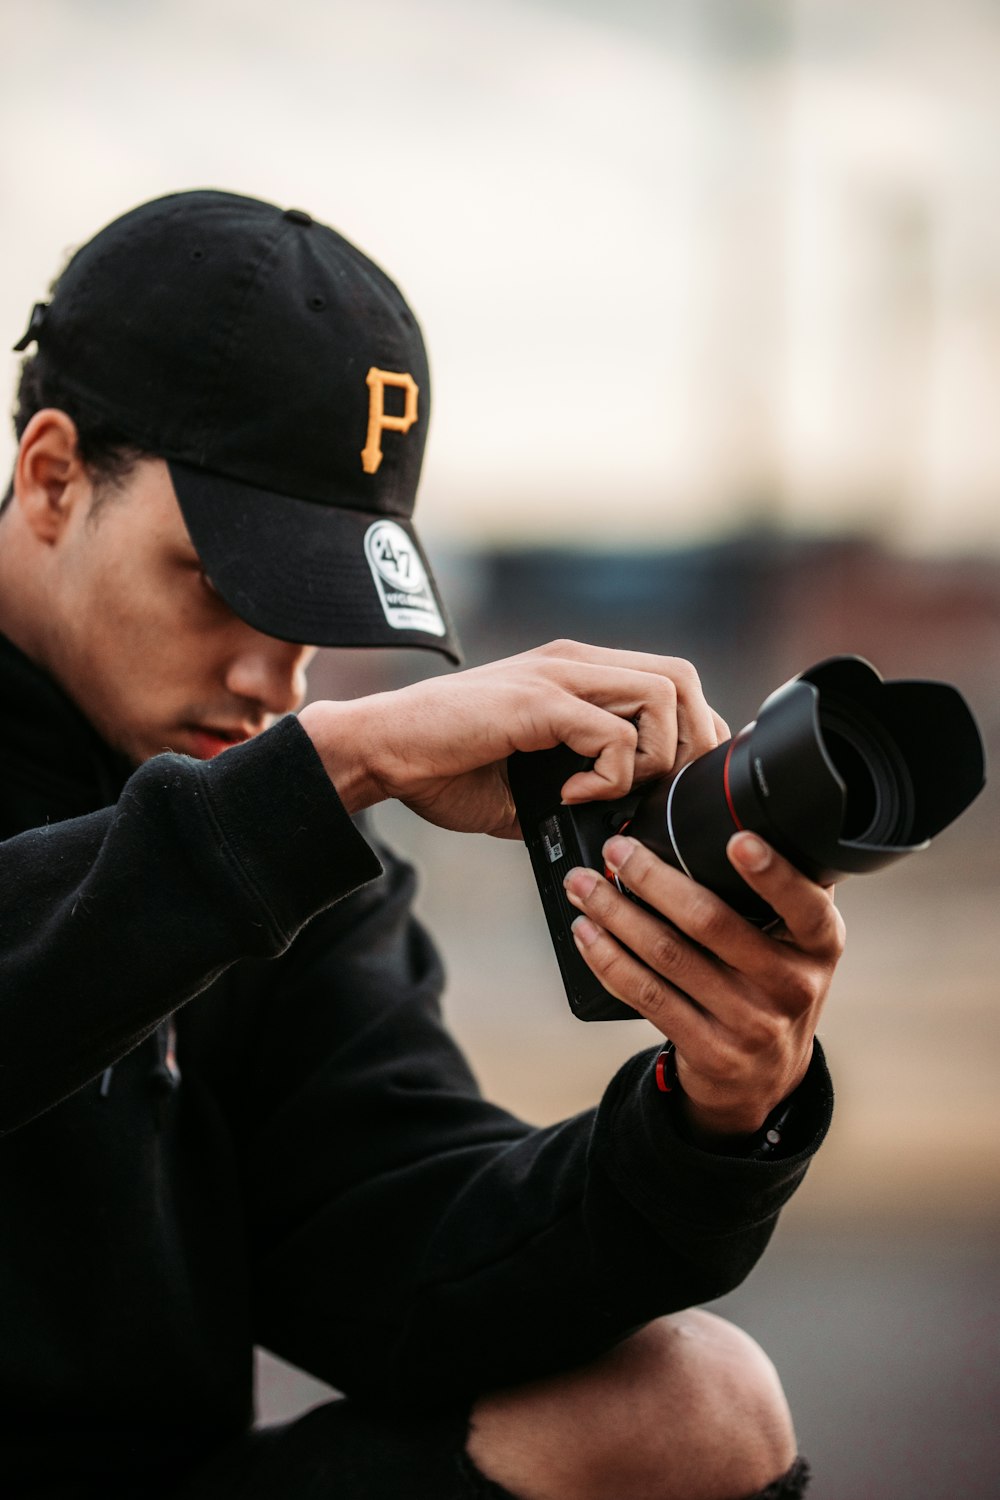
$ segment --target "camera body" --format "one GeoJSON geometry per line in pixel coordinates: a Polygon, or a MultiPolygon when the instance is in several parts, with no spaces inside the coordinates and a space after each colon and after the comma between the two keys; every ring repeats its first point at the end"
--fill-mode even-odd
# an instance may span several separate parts
{"type": "Polygon", "coordinates": [[[579,914],[566,897],[563,881],[569,870],[580,865],[606,873],[601,850],[606,840],[626,826],[640,799],[637,794],[622,800],[563,806],[560,790],[570,776],[593,763],[562,745],[547,751],[515,754],[508,759],[508,773],[520,823],[570,1007],[578,1018],[586,1021],[636,1019],[638,1013],[608,993],[580,956],[571,932],[571,924],[579,914]]]}
{"type": "Polygon", "coordinates": [[[510,784],[570,1006],[582,1020],[631,1019],[637,1013],[607,993],[578,953],[570,928],[577,913],[565,896],[562,879],[578,864],[606,873],[601,848],[612,834],[625,830],[666,862],[711,889],[749,921],[765,927],[777,915],[739,876],[726,857],[727,840],[738,830],[752,829],[812,880],[827,884],[847,874],[871,871],[924,847],[968,806],[985,784],[985,758],[979,729],[961,694],[949,684],[921,681],[884,682],[874,667],[858,656],[840,656],[820,662],[767,697],[756,718],[729,741],[682,767],[678,772],[615,801],[564,807],[560,790],[570,775],[591,763],[565,746],[508,758],[510,784]]]}

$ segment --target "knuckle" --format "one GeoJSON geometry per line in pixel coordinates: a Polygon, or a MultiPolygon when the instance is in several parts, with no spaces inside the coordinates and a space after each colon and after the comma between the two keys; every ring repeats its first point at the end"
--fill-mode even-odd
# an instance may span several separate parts
{"type": "Polygon", "coordinates": [[[682,658],[672,658],[671,676],[678,690],[683,689],[686,696],[701,693],[701,680],[699,674],[691,662],[682,658]]]}
{"type": "Polygon", "coordinates": [[[847,931],[845,920],[837,907],[831,903],[831,916],[830,951],[835,961],[841,957],[846,947],[847,931]]]}
{"type": "Polygon", "coordinates": [[[649,1019],[654,1019],[662,1007],[664,998],[664,992],[661,982],[649,970],[642,970],[633,976],[628,985],[627,1002],[649,1019]]]}
{"type": "Polygon", "coordinates": [[[816,977],[811,968],[795,967],[788,972],[781,986],[782,998],[791,1011],[797,1014],[807,1011],[814,1005],[819,997],[820,988],[816,977]]]}
{"type": "Polygon", "coordinates": [[[693,884],[689,899],[689,923],[693,936],[708,949],[713,949],[721,939],[728,928],[732,919],[731,912],[722,902],[704,887],[693,884]]]}
{"type": "Polygon", "coordinates": [[[585,900],[586,910],[604,924],[608,915],[614,906],[616,893],[610,882],[603,878],[599,878],[585,900]]]}
{"type": "Polygon", "coordinates": [[[621,867],[619,872],[626,886],[639,895],[645,895],[651,873],[656,862],[656,858],[645,844],[636,839],[632,839],[628,858],[621,867]]]}
{"type": "Polygon", "coordinates": [[[846,939],[846,927],[840,914],[829,898],[824,898],[823,904],[816,911],[812,920],[807,929],[806,938],[812,948],[836,961],[843,951],[846,939]]]}
{"type": "Polygon", "coordinates": [[[690,955],[674,931],[664,923],[658,922],[655,932],[646,949],[647,962],[657,971],[674,979],[683,977],[685,971],[690,965],[690,955]]]}
{"type": "Polygon", "coordinates": [[[650,692],[651,699],[658,698],[662,700],[662,706],[668,709],[675,707],[678,700],[678,684],[670,677],[665,676],[654,679],[650,692]]]}
{"type": "Polygon", "coordinates": [[[523,652],[520,659],[529,663],[538,658],[545,659],[556,654],[554,647],[555,643],[548,642],[543,644],[532,646],[523,652]]]}
{"type": "Polygon", "coordinates": [[[787,1030],[784,1018],[771,1012],[757,1010],[749,1014],[745,1019],[742,1033],[745,1049],[753,1055],[760,1057],[770,1055],[781,1050],[787,1030]]]}
{"type": "Polygon", "coordinates": [[[539,654],[560,657],[574,657],[580,655],[582,648],[580,644],[568,638],[557,638],[536,649],[539,654]]]}

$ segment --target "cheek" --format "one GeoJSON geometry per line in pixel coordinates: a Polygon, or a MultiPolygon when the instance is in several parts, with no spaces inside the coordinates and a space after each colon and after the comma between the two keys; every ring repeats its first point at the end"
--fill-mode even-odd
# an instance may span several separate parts
{"type": "Polygon", "coordinates": [[[81,600],[80,615],[74,631],[84,658],[83,667],[106,702],[118,715],[168,722],[213,674],[212,636],[196,607],[179,592],[150,585],[139,589],[122,569],[108,569],[95,579],[86,605],[81,600]]]}
{"type": "Polygon", "coordinates": [[[94,624],[107,637],[116,637],[127,659],[174,660],[180,665],[188,658],[191,667],[210,650],[213,635],[211,606],[192,572],[166,564],[139,567],[126,562],[105,568],[97,583],[98,620],[94,624]]]}
{"type": "Polygon", "coordinates": [[[109,585],[90,622],[90,639],[99,645],[105,666],[119,680],[129,680],[133,685],[158,676],[162,668],[162,656],[169,651],[173,636],[169,621],[150,598],[142,599],[127,589],[116,587],[114,580],[109,580],[109,585]]]}

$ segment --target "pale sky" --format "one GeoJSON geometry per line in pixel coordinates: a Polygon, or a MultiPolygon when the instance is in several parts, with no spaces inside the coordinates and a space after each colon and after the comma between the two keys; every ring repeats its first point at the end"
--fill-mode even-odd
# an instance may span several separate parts
{"type": "Polygon", "coordinates": [[[66,251],[135,202],[184,187],[217,186],[304,207],[350,236],[401,283],[426,329],[434,377],[434,420],[420,504],[424,530],[454,541],[677,542],[765,519],[811,528],[858,524],[913,546],[1000,546],[1000,441],[992,407],[1000,382],[1000,112],[996,107],[1000,22],[980,0],[800,0],[363,0],[2,0],[0,26],[4,63],[0,180],[6,230],[0,325],[12,345],[66,251]]]}

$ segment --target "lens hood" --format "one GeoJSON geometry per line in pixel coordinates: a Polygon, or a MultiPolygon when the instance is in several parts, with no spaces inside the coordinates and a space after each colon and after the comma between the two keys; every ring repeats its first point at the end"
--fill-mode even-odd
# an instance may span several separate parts
{"type": "Polygon", "coordinates": [[[859,657],[836,657],[817,665],[768,696],[751,730],[737,794],[735,765],[729,778],[735,801],[747,794],[817,874],[864,873],[924,847],[974,800],[985,784],[985,754],[978,727],[962,695],[949,684],[927,681],[884,681],[873,666],[859,657]],[[808,812],[812,779],[816,781],[814,816],[808,812]],[[800,758],[789,763],[791,745],[800,746],[800,758]]]}
{"type": "Polygon", "coordinates": [[[787,682],[766,699],[755,719],[730,740],[645,792],[628,831],[662,857],[712,889],[754,921],[768,921],[774,914],[739,878],[724,853],[730,835],[741,828],[757,832],[810,878],[826,884],[846,874],[872,871],[925,846],[969,805],[984,785],[985,757],[979,729],[961,694],[949,684],[924,681],[885,681],[871,664],[860,657],[845,655],[827,659],[787,682]]]}

